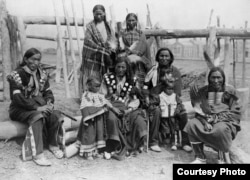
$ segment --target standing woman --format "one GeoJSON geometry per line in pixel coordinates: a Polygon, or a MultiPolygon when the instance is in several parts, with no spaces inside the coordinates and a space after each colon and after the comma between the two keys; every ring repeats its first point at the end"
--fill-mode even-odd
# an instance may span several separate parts
{"type": "Polygon", "coordinates": [[[79,85],[80,90],[80,94],[86,89],[85,85],[86,81],[89,76],[93,76],[101,80],[103,75],[113,66],[113,62],[110,57],[114,54],[116,47],[116,42],[113,30],[111,28],[106,20],[105,8],[101,5],[96,5],[93,9],[94,20],[87,24],[86,29],[83,47],[82,56],[82,63],[80,71],[80,87],[79,85]]]}
{"type": "Polygon", "coordinates": [[[150,50],[146,40],[146,38],[144,34],[141,30],[137,29],[138,20],[137,16],[133,13],[129,13],[126,17],[126,29],[121,31],[121,33],[120,48],[125,51],[132,66],[132,70],[133,70],[135,75],[138,79],[139,86],[142,87],[144,82],[145,76],[149,69],[151,68],[152,64],[150,58],[150,50]]]}
{"type": "Polygon", "coordinates": [[[41,52],[34,48],[31,48],[24,53],[23,61],[19,67],[8,76],[8,78],[10,85],[10,90],[11,102],[9,110],[9,115],[12,120],[19,121],[28,125],[29,127],[27,132],[26,137],[22,146],[22,156],[23,160],[27,160],[32,159],[37,164],[43,166],[48,166],[52,164],[45,158],[43,153],[43,149],[45,145],[44,142],[48,145],[50,151],[54,154],[56,158],[63,158],[63,152],[59,149],[58,144],[58,135],[62,134],[62,128],[61,130],[62,120],[61,112],[53,110],[54,97],[52,92],[50,88],[48,76],[45,71],[41,68],[40,64],[41,58],[41,52]]]}

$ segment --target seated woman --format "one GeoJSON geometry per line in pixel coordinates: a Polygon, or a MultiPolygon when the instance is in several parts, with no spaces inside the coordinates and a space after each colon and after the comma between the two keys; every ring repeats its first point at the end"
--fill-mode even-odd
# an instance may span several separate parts
{"type": "Polygon", "coordinates": [[[146,38],[144,34],[141,30],[137,29],[138,20],[137,16],[133,13],[129,13],[126,17],[126,29],[121,31],[121,38],[119,41],[121,50],[125,51],[131,65],[133,72],[137,78],[138,80],[138,86],[142,88],[146,74],[151,67],[152,65],[150,58],[151,58],[150,54],[150,50],[147,43],[146,38]]]}
{"type": "Polygon", "coordinates": [[[113,156],[121,159],[127,150],[131,151],[129,152],[135,151],[142,146],[147,133],[147,129],[145,112],[139,108],[140,102],[136,95],[136,91],[134,91],[134,86],[135,82],[131,75],[128,62],[126,57],[121,57],[117,59],[115,66],[115,73],[109,73],[104,75],[101,92],[105,94],[112,104],[112,107],[108,115],[106,124],[107,132],[106,150],[105,155],[106,159],[109,159],[111,156],[110,152],[114,152],[120,149],[120,153],[117,154],[120,156],[113,156]]]}
{"type": "Polygon", "coordinates": [[[23,160],[27,160],[32,159],[37,164],[43,166],[48,166],[52,164],[45,158],[43,153],[44,143],[45,141],[49,146],[49,150],[54,154],[56,158],[63,158],[63,152],[59,149],[58,144],[58,135],[62,134],[61,124],[62,126],[62,117],[60,112],[53,110],[54,97],[52,92],[50,88],[48,76],[46,72],[42,69],[40,65],[41,57],[41,52],[34,48],[31,48],[24,53],[23,61],[18,68],[9,75],[8,78],[10,85],[10,90],[11,102],[9,110],[9,114],[11,119],[17,121],[28,124],[29,126],[26,136],[25,140],[22,147],[22,156],[23,160]]]}
{"type": "Polygon", "coordinates": [[[107,108],[112,106],[109,101],[107,101],[103,94],[100,94],[99,92],[101,84],[97,78],[91,77],[87,81],[87,86],[88,90],[83,93],[80,107],[82,115],[82,120],[79,129],[78,133],[77,138],[78,139],[77,144],[80,150],[80,156],[84,156],[86,159],[91,160],[99,153],[98,151],[106,146],[105,137],[105,128],[104,124],[105,120],[105,112],[107,112],[107,108]]]}
{"type": "Polygon", "coordinates": [[[193,87],[190,91],[190,95],[192,104],[196,112],[195,118],[189,121],[186,126],[184,130],[188,133],[191,144],[192,144],[196,159],[191,163],[206,164],[206,157],[203,151],[204,143],[217,150],[224,152],[228,152],[232,144],[232,140],[236,137],[238,131],[240,131],[240,121],[241,115],[240,108],[236,91],[233,87],[225,85],[225,75],[222,69],[218,67],[213,67],[210,71],[208,77],[208,85],[205,86],[198,89],[193,87]]]}
{"type": "MultiPolygon", "coordinates": [[[[174,61],[174,57],[170,49],[166,48],[162,48],[157,51],[156,56],[156,60],[157,64],[151,68],[151,69],[146,75],[144,84],[143,91],[148,91],[150,95],[154,94],[158,96],[163,90],[165,85],[160,82],[162,76],[164,77],[166,73],[166,72],[171,73],[175,81],[173,89],[173,92],[180,97],[181,97],[182,84],[181,74],[179,70],[174,66],[172,65],[174,61]]],[[[150,136],[151,134],[150,141],[150,148],[154,151],[160,152],[161,150],[158,144],[159,144],[159,132],[161,120],[160,115],[161,117],[160,111],[158,106],[156,106],[153,108],[148,109],[149,115],[149,116],[153,115],[154,118],[150,122],[150,136]]],[[[184,128],[187,122],[187,114],[185,113],[185,109],[182,110],[183,113],[176,115],[176,119],[180,122],[179,126],[181,131],[183,128],[184,128]]],[[[188,135],[184,132],[182,131],[182,146],[183,149],[188,152],[192,150],[188,139],[188,135]]]]}

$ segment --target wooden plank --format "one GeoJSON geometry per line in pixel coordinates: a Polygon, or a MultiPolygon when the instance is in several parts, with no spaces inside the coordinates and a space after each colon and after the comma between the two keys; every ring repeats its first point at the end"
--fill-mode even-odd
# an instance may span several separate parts
{"type": "MultiPolygon", "coordinates": [[[[33,25],[38,24],[56,25],[56,17],[50,16],[52,17],[48,16],[40,16],[34,17],[36,16],[29,17],[25,16],[27,17],[23,17],[23,20],[25,24],[33,25]]],[[[59,21],[61,25],[67,25],[66,20],[66,18],[64,17],[58,17],[58,21],[59,21]]],[[[74,18],[70,17],[68,19],[68,25],[70,26],[74,26],[75,24],[74,18]]],[[[77,18],[76,21],[78,26],[83,26],[83,22],[81,18],[77,18]]]]}
{"type": "Polygon", "coordinates": [[[79,97],[79,95],[78,90],[79,92],[78,83],[77,68],[75,54],[74,49],[74,45],[72,40],[72,36],[71,29],[69,23],[70,23],[68,14],[65,2],[65,0],[62,0],[63,4],[64,14],[65,14],[67,27],[69,37],[70,49],[71,53],[71,57],[73,61],[73,69],[75,90],[75,96],[78,97],[79,97]]]}
{"type": "Polygon", "coordinates": [[[53,0],[53,4],[56,18],[56,23],[58,35],[58,43],[60,48],[61,56],[63,67],[64,80],[65,86],[66,97],[69,98],[71,97],[70,93],[68,80],[67,75],[67,68],[65,55],[63,49],[63,45],[61,31],[60,31],[61,29],[60,22],[57,11],[56,4],[55,0],[53,0]]]}

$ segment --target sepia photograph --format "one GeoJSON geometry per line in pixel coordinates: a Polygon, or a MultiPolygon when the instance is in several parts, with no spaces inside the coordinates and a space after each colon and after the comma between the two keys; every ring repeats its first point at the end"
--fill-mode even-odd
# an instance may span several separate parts
{"type": "Polygon", "coordinates": [[[249,167],[243,165],[250,164],[250,70],[250,19],[250,0],[96,0],[0,0],[0,180],[159,180],[168,180],[177,179],[177,175],[182,178],[218,178],[233,175],[247,180],[249,167]]]}

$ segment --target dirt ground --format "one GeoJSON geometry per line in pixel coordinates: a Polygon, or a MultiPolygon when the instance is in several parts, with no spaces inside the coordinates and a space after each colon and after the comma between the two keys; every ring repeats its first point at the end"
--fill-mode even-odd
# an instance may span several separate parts
{"type": "MultiPolygon", "coordinates": [[[[110,160],[106,160],[102,158],[96,159],[92,161],[88,161],[78,156],[75,156],[69,159],[58,160],[47,150],[45,150],[45,154],[52,163],[52,167],[42,167],[35,165],[33,161],[24,162],[20,159],[21,149],[21,145],[22,138],[7,141],[9,142],[0,141],[0,179],[7,180],[58,180],[82,180],[80,179],[96,180],[101,179],[114,180],[118,179],[123,180],[135,180],[139,179],[148,180],[164,180],[172,179],[172,164],[177,163],[188,163],[193,160],[193,153],[187,153],[182,150],[172,151],[169,146],[162,146],[162,152],[158,153],[150,151],[148,153],[144,152],[135,157],[126,158],[124,161],[110,160]]],[[[62,83],[58,84],[52,83],[52,89],[54,92],[56,99],[55,108],[63,111],[73,116],[80,115],[79,106],[76,99],[66,99],[62,83]]],[[[242,130],[238,135],[234,143],[234,145],[242,150],[250,156],[250,142],[249,144],[250,136],[250,120],[241,122],[242,130]]],[[[1,118],[8,119],[8,115],[7,111],[9,103],[0,103],[1,105],[0,112],[1,118]]],[[[206,151],[208,159],[208,163],[216,163],[217,154],[212,151],[206,151]]],[[[184,93],[184,98],[188,98],[187,97],[184,93]]],[[[249,107],[249,113],[250,111],[250,105],[249,107]]]]}

